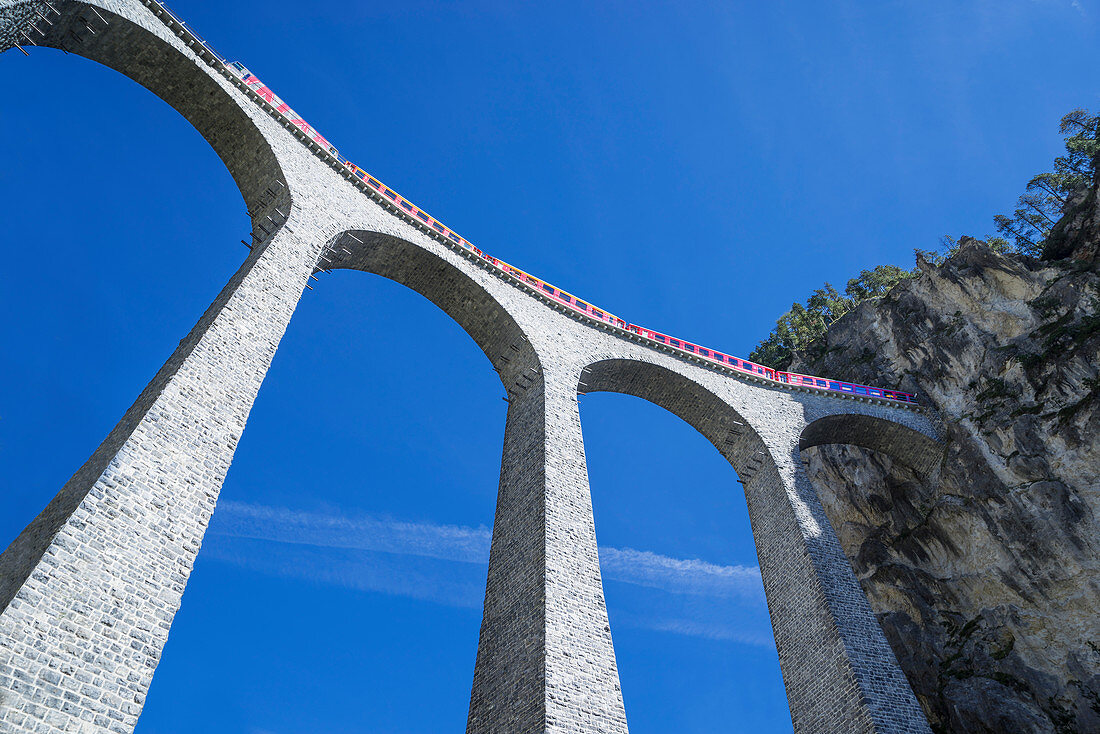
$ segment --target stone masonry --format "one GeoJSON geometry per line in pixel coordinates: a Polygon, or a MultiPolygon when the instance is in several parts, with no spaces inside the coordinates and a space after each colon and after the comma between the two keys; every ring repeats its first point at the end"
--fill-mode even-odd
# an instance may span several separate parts
{"type": "Polygon", "coordinates": [[[456,320],[484,352],[508,393],[510,401],[483,616],[467,733],[626,733],[627,727],[601,579],[577,398],[578,392],[615,391],[636,395],[668,409],[698,429],[726,457],[744,485],[795,731],[929,733],[925,718],[877,622],[801,465],[800,449],[825,443],[850,443],[881,451],[923,472],[937,461],[936,432],[926,415],[897,405],[781,388],[643,344],[637,338],[554,306],[356,186],[348,173],[258,104],[153,0],[36,1],[0,0],[0,50],[41,45],[83,55],[124,73],[172,105],[210,142],[239,186],[253,223],[255,243],[248,259],[92,456],[0,557],[0,732],[132,732],[253,401],[310,274],[321,267],[355,269],[388,277],[424,295],[456,320]]]}

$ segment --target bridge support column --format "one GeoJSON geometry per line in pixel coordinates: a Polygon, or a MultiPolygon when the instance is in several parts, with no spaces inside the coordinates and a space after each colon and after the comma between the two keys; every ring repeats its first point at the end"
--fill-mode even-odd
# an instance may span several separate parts
{"type": "Polygon", "coordinates": [[[484,610],[466,734],[627,734],[626,722],[600,574],[591,501],[577,401],[577,376],[546,372],[526,390],[514,388],[509,406],[484,610]]]}
{"type": "Polygon", "coordinates": [[[263,249],[253,253],[103,443],[43,511],[0,556],[0,732],[130,732],[135,725],[224,478],[259,387],[299,299],[322,243],[303,226],[294,234],[287,226],[263,249]]]}
{"type": "Polygon", "coordinates": [[[796,446],[763,438],[772,447],[773,464],[766,460],[744,483],[751,522],[794,728],[800,734],[931,734],[924,714],[893,653],[801,463],[796,446]]]}

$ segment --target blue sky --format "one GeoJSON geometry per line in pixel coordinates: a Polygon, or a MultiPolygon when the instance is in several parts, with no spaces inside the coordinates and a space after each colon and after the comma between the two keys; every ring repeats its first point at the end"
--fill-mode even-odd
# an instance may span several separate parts
{"type": "MultiPolygon", "coordinates": [[[[1098,105],[1098,3],[1027,0],[1001,2],[551,3],[208,3],[179,0],[172,6],[225,55],[243,61],[352,159],[486,250],[634,322],[745,357],[793,300],[880,263],[911,264],[913,247],[932,248],[943,233],[988,235],[992,214],[1009,210],[1027,180],[1058,153],[1057,121],[1069,108],[1098,105]]],[[[140,734],[193,732],[405,734],[463,730],[472,677],[506,406],[489,363],[454,323],[416,294],[374,276],[335,272],[307,291],[259,395],[137,729],[140,734]]],[[[181,117],[138,85],[86,60],[42,49],[0,58],[0,195],[7,277],[0,298],[0,546],[9,543],[93,450],[242,261],[248,223],[242,202],[221,162],[181,117]]],[[[633,732],[791,731],[743,497],[731,469],[701,437],[668,413],[631,397],[593,394],[580,398],[606,590],[629,723],[633,732]]]]}

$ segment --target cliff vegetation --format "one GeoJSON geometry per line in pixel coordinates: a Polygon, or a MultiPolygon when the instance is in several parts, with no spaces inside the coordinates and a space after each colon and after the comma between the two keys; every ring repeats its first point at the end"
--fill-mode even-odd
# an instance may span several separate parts
{"type": "Polygon", "coordinates": [[[786,366],[791,370],[913,391],[941,425],[945,451],[938,469],[921,477],[881,455],[850,446],[829,446],[803,451],[803,458],[835,528],[901,664],[937,732],[1098,732],[1100,728],[1100,209],[1097,176],[1097,117],[1077,111],[1062,121],[1068,151],[1051,172],[1033,178],[1015,216],[995,220],[1003,238],[951,240],[946,254],[918,253],[915,271],[871,271],[850,283],[843,296],[831,289],[815,294],[802,309],[822,321],[797,331],[810,318],[792,309],[787,328],[804,335],[787,343],[786,366]]]}

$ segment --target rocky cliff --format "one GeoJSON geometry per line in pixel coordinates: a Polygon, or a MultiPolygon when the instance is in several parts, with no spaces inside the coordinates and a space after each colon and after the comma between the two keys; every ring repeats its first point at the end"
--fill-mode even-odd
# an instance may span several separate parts
{"type": "Polygon", "coordinates": [[[992,252],[985,244],[965,237],[958,251],[939,266],[919,260],[920,276],[897,285],[886,297],[863,303],[831,326],[825,338],[796,356],[792,370],[914,391],[942,422],[945,447],[941,465],[928,477],[917,476],[883,456],[848,446],[806,450],[804,458],[833,524],[898,657],[937,732],[1100,732],[1100,263],[1097,256],[1100,226],[1095,197],[1076,209],[1059,231],[1059,259],[1041,260],[992,252]]]}

